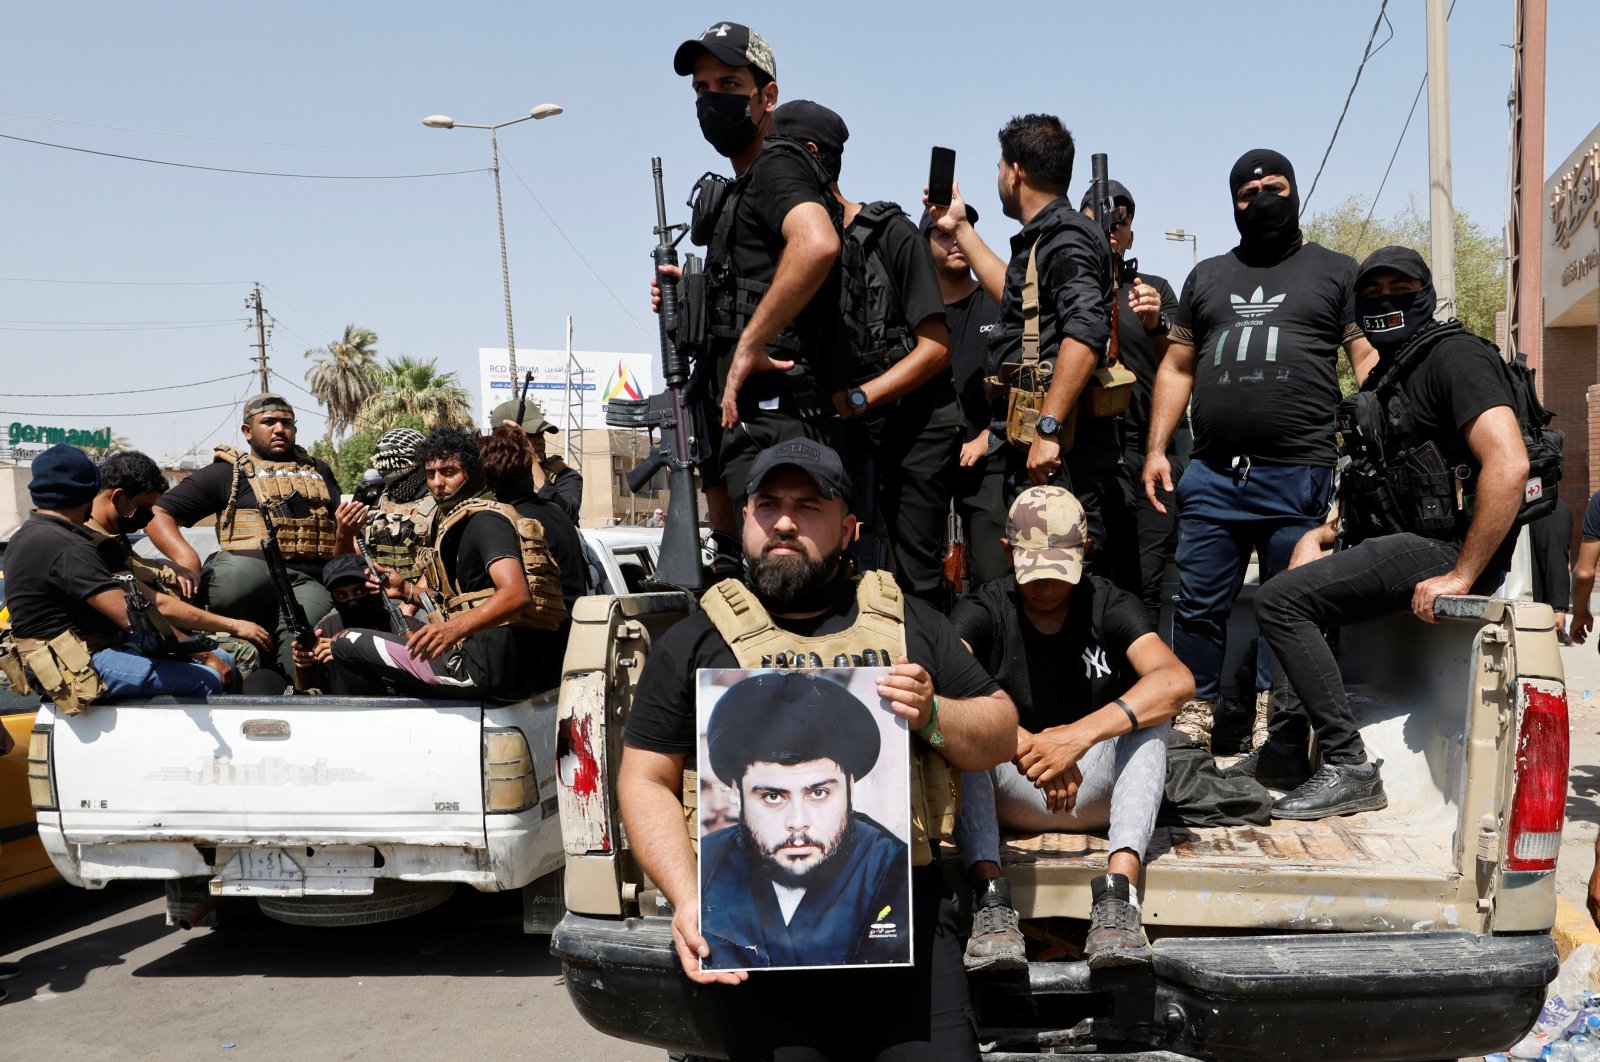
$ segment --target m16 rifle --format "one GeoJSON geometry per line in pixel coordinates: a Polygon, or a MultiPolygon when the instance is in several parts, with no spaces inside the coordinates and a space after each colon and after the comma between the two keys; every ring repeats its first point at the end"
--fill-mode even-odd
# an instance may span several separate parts
{"type": "MultiPolygon", "coordinates": [[[[1121,286],[1136,278],[1137,259],[1127,259],[1113,246],[1106,282],[1110,290],[1110,322],[1106,366],[1095,370],[1084,390],[1082,413],[1094,417],[1115,417],[1126,411],[1133,393],[1136,377],[1120,361],[1118,318],[1122,311],[1118,296],[1121,286]]],[[[1104,153],[1094,153],[1092,157],[1091,197],[1095,214],[1109,244],[1117,221],[1117,208],[1112,195],[1108,173],[1108,156],[1104,153]]]]}
{"type": "MultiPolygon", "coordinates": [[[[522,425],[526,412],[527,394],[534,376],[533,370],[527,370],[519,390],[518,403],[516,410],[516,421],[518,425],[522,425]]],[[[491,425],[490,431],[498,425],[491,425]]]]}
{"type": "MultiPolygon", "coordinates": [[[[699,542],[695,474],[697,451],[685,392],[690,380],[689,358],[680,346],[680,304],[678,280],[662,273],[662,267],[678,265],[677,244],[688,231],[688,224],[667,222],[660,157],[651,159],[658,222],[653,231],[659,240],[653,254],[660,291],[659,331],[664,391],[644,399],[612,399],[607,406],[607,426],[649,430],[658,441],[649,455],[626,475],[629,490],[637,492],[663,468],[668,469],[670,497],[654,582],[698,594],[710,585],[699,542]]],[[[687,254],[684,263],[685,276],[700,272],[699,259],[687,254]]]]}
{"type": "MultiPolygon", "coordinates": [[[[293,590],[293,583],[278,543],[274,511],[280,516],[291,518],[309,515],[309,504],[296,490],[275,503],[261,502],[259,510],[264,529],[261,551],[268,568],[272,585],[280,610],[296,646],[308,652],[316,646],[316,634],[293,590]]],[[[303,668],[295,666],[294,684],[297,692],[303,692],[311,687],[310,681],[303,668]]]]}
{"type": "Polygon", "coordinates": [[[119,573],[114,576],[123,591],[129,627],[128,643],[143,656],[154,659],[161,658],[181,659],[215,650],[219,643],[209,636],[199,635],[179,636],[142,591],[135,577],[128,573],[119,573]]]}

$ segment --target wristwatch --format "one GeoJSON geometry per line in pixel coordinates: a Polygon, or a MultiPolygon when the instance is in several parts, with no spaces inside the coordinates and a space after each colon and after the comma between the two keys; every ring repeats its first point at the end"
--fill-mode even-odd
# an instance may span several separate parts
{"type": "Polygon", "coordinates": [[[1154,338],[1168,335],[1170,331],[1170,323],[1166,314],[1163,310],[1159,316],[1158,323],[1153,327],[1145,329],[1146,335],[1154,338]]]}
{"type": "Polygon", "coordinates": [[[853,416],[859,416],[867,412],[869,405],[869,399],[866,393],[860,387],[852,387],[846,393],[847,404],[853,416]]]}
{"type": "Polygon", "coordinates": [[[1055,416],[1046,414],[1038,419],[1035,426],[1036,435],[1047,436],[1055,436],[1060,428],[1060,423],[1055,416]]]}

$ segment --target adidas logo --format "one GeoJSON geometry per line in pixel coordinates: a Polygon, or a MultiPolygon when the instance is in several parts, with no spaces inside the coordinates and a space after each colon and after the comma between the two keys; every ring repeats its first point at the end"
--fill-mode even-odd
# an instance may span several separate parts
{"type": "Polygon", "coordinates": [[[1258,286],[1248,300],[1238,295],[1230,294],[1230,299],[1234,310],[1239,317],[1254,320],[1265,316],[1277,308],[1286,297],[1286,292],[1270,298],[1265,297],[1263,288],[1258,286]]]}

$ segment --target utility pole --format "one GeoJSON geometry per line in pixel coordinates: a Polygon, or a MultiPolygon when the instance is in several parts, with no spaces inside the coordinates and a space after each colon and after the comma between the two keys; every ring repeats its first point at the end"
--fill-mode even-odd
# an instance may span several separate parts
{"type": "Polygon", "coordinates": [[[1437,317],[1448,318],[1456,314],[1456,278],[1450,135],[1447,10],[1445,0],[1427,0],[1426,13],[1431,251],[1433,283],[1438,296],[1437,317]]]}
{"type": "MultiPolygon", "coordinates": [[[[1546,0],[1515,0],[1513,15],[1513,87],[1508,101],[1512,123],[1511,201],[1508,205],[1507,243],[1508,263],[1508,291],[1506,345],[1510,356],[1524,355],[1531,367],[1539,367],[1542,320],[1542,274],[1545,76],[1546,0]]],[[[1537,376],[1541,394],[1545,377],[1537,376]]]]}
{"type": "Polygon", "coordinates": [[[266,343],[268,331],[265,321],[265,313],[262,303],[259,281],[245,301],[245,308],[254,312],[257,341],[254,345],[257,350],[257,356],[252,360],[256,361],[260,379],[261,394],[270,392],[266,343]]]}

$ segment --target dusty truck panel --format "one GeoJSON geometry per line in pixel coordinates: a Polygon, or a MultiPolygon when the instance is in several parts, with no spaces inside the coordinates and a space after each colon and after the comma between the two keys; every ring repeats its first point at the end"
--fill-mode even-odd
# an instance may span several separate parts
{"type": "MultiPolygon", "coordinates": [[[[1081,960],[1032,961],[1025,972],[972,979],[982,1038],[1002,1058],[1047,1058],[1064,1051],[1104,1058],[1270,1060],[1406,1060],[1488,1053],[1515,1042],[1534,1020],[1555,969],[1553,860],[1540,861],[1559,844],[1560,810],[1538,797],[1563,793],[1566,764],[1565,691],[1549,608],[1482,598],[1446,598],[1432,626],[1406,615],[1342,630],[1340,658],[1365,743],[1382,764],[1389,809],[1345,818],[1211,829],[1158,829],[1141,900],[1156,959],[1149,969],[1092,974],[1081,960]]],[[[595,1027],[626,1039],[717,1058],[722,1051],[706,1000],[682,974],[672,947],[669,906],[633,861],[615,811],[615,768],[640,657],[681,606],[635,606],[617,598],[586,613],[569,652],[562,720],[584,720],[584,784],[560,787],[568,856],[568,913],[551,938],[576,1006],[595,1027]]],[[[1045,943],[1070,957],[1090,904],[1089,880],[1106,867],[1104,837],[1044,834],[1004,838],[1002,856],[1019,911],[1045,943]]]]}

